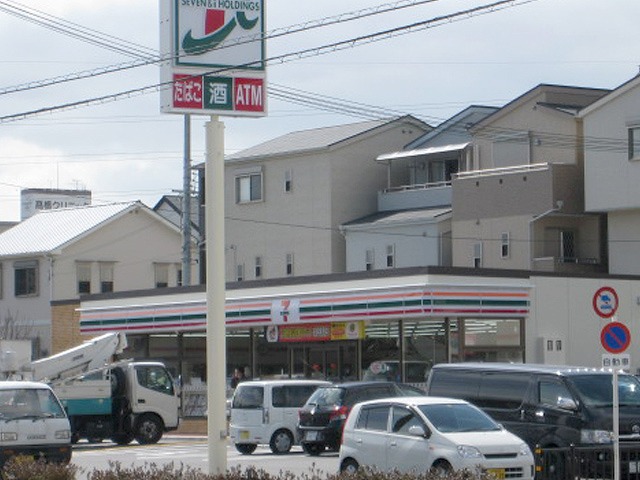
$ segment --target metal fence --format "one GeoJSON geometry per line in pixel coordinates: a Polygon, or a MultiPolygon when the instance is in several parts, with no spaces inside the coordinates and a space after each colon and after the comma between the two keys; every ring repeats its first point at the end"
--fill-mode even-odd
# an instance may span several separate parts
{"type": "MultiPolygon", "coordinates": [[[[614,474],[613,463],[613,446],[570,446],[562,448],[537,448],[534,452],[536,464],[536,480],[613,479],[614,474]]],[[[625,442],[620,444],[620,480],[640,480],[640,442],[625,442]]]]}

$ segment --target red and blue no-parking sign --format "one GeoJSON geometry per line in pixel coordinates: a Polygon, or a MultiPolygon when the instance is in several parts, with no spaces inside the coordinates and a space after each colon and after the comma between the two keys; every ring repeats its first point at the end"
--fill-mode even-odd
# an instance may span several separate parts
{"type": "Polygon", "coordinates": [[[608,352],[616,354],[624,352],[629,346],[631,339],[629,329],[623,324],[619,322],[610,322],[604,326],[601,332],[601,341],[602,345],[608,352]]]}
{"type": "Polygon", "coordinates": [[[594,295],[592,304],[596,314],[603,318],[611,318],[615,313],[618,307],[619,302],[617,293],[613,288],[606,286],[597,290],[594,295]]]}

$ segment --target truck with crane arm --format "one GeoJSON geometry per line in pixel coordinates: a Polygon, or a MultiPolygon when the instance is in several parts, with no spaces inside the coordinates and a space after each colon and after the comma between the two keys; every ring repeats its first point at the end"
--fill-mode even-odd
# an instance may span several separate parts
{"type": "Polygon", "coordinates": [[[83,437],[94,443],[108,438],[119,444],[128,444],[134,439],[143,444],[157,443],[165,432],[178,428],[180,401],[179,392],[166,366],[160,362],[124,360],[117,360],[117,356],[122,354],[127,345],[125,335],[121,333],[109,333],[87,341],[80,345],[54,355],[31,362],[30,371],[33,380],[47,383],[52,387],[68,414],[71,427],[71,437],[73,444],[83,437]]]}

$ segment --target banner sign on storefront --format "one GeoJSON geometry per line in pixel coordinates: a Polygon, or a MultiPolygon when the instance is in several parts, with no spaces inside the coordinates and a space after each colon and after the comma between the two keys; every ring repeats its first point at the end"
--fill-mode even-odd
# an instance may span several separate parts
{"type": "Polygon", "coordinates": [[[329,341],[346,340],[363,339],[365,330],[363,321],[354,321],[352,322],[333,322],[313,324],[291,325],[273,325],[266,328],[266,337],[268,342],[306,342],[329,341]]]}

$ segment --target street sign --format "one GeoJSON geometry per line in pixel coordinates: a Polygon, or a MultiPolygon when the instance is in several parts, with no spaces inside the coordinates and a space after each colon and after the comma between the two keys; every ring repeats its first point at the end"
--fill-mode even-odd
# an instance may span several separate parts
{"type": "Polygon", "coordinates": [[[601,343],[607,352],[615,354],[624,352],[629,346],[631,339],[630,333],[627,327],[623,324],[619,322],[610,322],[604,326],[601,332],[601,343]]]}
{"type": "Polygon", "coordinates": [[[617,292],[611,287],[606,286],[597,290],[592,300],[593,307],[596,314],[603,318],[611,318],[617,310],[619,304],[617,292]]]}
{"type": "Polygon", "coordinates": [[[602,368],[625,369],[629,369],[631,365],[631,361],[630,354],[624,353],[626,354],[602,354],[602,368]]]}

